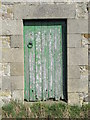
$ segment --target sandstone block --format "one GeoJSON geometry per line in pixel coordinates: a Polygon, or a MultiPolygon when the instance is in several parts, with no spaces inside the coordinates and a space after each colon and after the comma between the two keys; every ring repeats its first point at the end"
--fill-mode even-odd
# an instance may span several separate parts
{"type": "Polygon", "coordinates": [[[67,19],[67,33],[79,33],[77,34],[81,33],[79,34],[83,33],[81,34],[88,33],[88,19],[67,19]]]}
{"type": "Polygon", "coordinates": [[[10,70],[11,76],[23,76],[24,74],[24,64],[22,63],[17,63],[19,62],[15,63],[11,63],[10,66],[10,70]]]}
{"type": "Polygon", "coordinates": [[[0,92],[2,89],[2,76],[0,76],[0,92]]]}
{"type": "Polygon", "coordinates": [[[87,3],[84,2],[80,3],[80,2],[76,4],[76,18],[83,18],[88,19],[88,12],[87,7],[87,3]]]}
{"type": "Polygon", "coordinates": [[[75,66],[77,65],[73,66],[75,65],[69,65],[68,68],[68,78],[72,79],[70,78],[79,79],[80,79],[80,71],[79,66],[75,66]]]}
{"type": "Polygon", "coordinates": [[[10,37],[8,36],[0,36],[0,44],[1,42],[0,47],[5,48],[10,48],[10,37]]]}
{"type": "Polygon", "coordinates": [[[15,99],[18,100],[23,101],[24,99],[24,90],[14,90],[12,94],[12,97],[15,101],[15,99]]]}
{"type": "Polygon", "coordinates": [[[88,79],[87,78],[85,79],[69,79],[68,82],[68,92],[84,92],[88,93],[88,79]]]}
{"type": "Polygon", "coordinates": [[[86,48],[68,48],[68,53],[67,51],[68,56],[67,60],[68,58],[68,65],[88,65],[88,49],[86,48]]]}
{"type": "Polygon", "coordinates": [[[24,62],[24,52],[22,48],[3,48],[2,51],[2,61],[5,62],[24,62]]]}
{"type": "Polygon", "coordinates": [[[10,78],[12,85],[12,90],[23,90],[24,88],[24,76],[11,76],[10,78]]]}
{"type": "Polygon", "coordinates": [[[2,79],[2,90],[5,91],[11,91],[12,87],[11,89],[11,82],[10,77],[6,76],[3,76],[2,79]]]}
{"type": "Polygon", "coordinates": [[[2,76],[10,76],[10,63],[2,63],[2,76]]]}
{"type": "Polygon", "coordinates": [[[23,28],[22,24],[22,20],[4,20],[0,21],[2,22],[2,32],[0,32],[0,35],[22,35],[22,28],[23,28]]]}
{"type": "Polygon", "coordinates": [[[26,3],[28,4],[17,5],[17,3],[14,7],[14,19],[28,19],[39,18],[43,19],[41,18],[74,18],[75,16],[76,8],[75,4],[32,4],[26,3]]]}
{"type": "Polygon", "coordinates": [[[79,97],[78,93],[68,93],[68,104],[73,105],[77,105],[75,104],[80,105],[79,101],[79,97]]]}
{"type": "Polygon", "coordinates": [[[0,46],[0,62],[2,62],[2,48],[0,46]]]}
{"type": "Polygon", "coordinates": [[[67,47],[76,47],[74,48],[78,47],[81,47],[81,34],[68,34],[67,37],[67,47]]]}
{"type": "Polygon", "coordinates": [[[2,5],[2,9],[1,7],[2,11],[2,19],[13,19],[13,5],[2,5]]]}
{"type": "Polygon", "coordinates": [[[11,47],[14,48],[14,47],[17,48],[25,46],[23,44],[23,36],[11,36],[11,47]]]}

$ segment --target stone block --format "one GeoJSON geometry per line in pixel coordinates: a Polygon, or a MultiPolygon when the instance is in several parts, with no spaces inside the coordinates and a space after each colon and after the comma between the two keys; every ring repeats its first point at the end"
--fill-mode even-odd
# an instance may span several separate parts
{"type": "Polygon", "coordinates": [[[81,4],[80,2],[76,4],[76,18],[83,18],[88,19],[88,15],[87,4],[86,2],[82,2],[81,4]]]}
{"type": "Polygon", "coordinates": [[[24,74],[24,63],[10,63],[10,70],[11,76],[23,76],[24,74]]]}
{"type": "Polygon", "coordinates": [[[68,53],[67,51],[68,57],[67,55],[68,59],[67,57],[68,61],[68,65],[88,65],[88,49],[86,48],[68,48],[68,53]]]}
{"type": "Polygon", "coordinates": [[[0,106],[1,106],[5,105],[9,103],[11,99],[11,92],[9,91],[0,91],[0,106]]]}
{"type": "Polygon", "coordinates": [[[2,79],[2,91],[11,91],[12,87],[11,89],[11,82],[10,77],[7,76],[3,76],[2,79]]]}
{"type": "Polygon", "coordinates": [[[42,18],[40,19],[45,18],[73,18],[75,17],[76,9],[76,5],[72,3],[73,4],[32,4],[29,3],[25,4],[20,5],[22,4],[20,4],[16,5],[18,4],[14,5],[14,19],[27,19],[42,18]]]}
{"type": "Polygon", "coordinates": [[[10,63],[0,63],[0,76],[10,76],[10,63]]]}
{"type": "Polygon", "coordinates": [[[72,79],[70,78],[79,79],[80,79],[80,71],[79,66],[70,65],[69,67],[68,65],[68,76],[67,74],[68,78],[72,79]]]}
{"type": "Polygon", "coordinates": [[[16,47],[14,48],[19,48],[24,46],[23,43],[23,36],[11,36],[11,47],[13,48],[16,47]]]}
{"type": "Polygon", "coordinates": [[[67,33],[79,33],[77,34],[81,33],[79,34],[83,33],[81,34],[88,33],[88,19],[67,19],[67,33]]]}
{"type": "Polygon", "coordinates": [[[0,76],[0,92],[2,89],[2,76],[0,76]]]}
{"type": "Polygon", "coordinates": [[[0,46],[0,62],[2,62],[2,48],[0,46]]]}
{"type": "Polygon", "coordinates": [[[2,63],[2,76],[10,76],[10,63],[2,63]]]}
{"type": "Polygon", "coordinates": [[[0,76],[2,76],[2,63],[0,63],[0,76]]]}
{"type": "Polygon", "coordinates": [[[24,90],[14,90],[12,94],[12,97],[14,100],[18,100],[23,101],[24,99],[24,90]]]}
{"type": "Polygon", "coordinates": [[[12,49],[7,48],[3,48],[2,51],[2,61],[5,62],[24,62],[24,52],[22,48],[10,48],[12,49]]]}
{"type": "MultiPolygon", "coordinates": [[[[61,2],[67,2],[69,0],[19,0],[20,3],[21,2],[30,2],[34,3],[41,2],[39,3],[43,2],[41,3],[45,2],[43,3],[48,3],[61,2]]],[[[18,2],[18,0],[12,0],[14,1],[10,0],[9,1],[7,0],[2,0],[3,3],[8,2],[12,2],[10,3],[17,2],[18,2]]]]}
{"type": "Polygon", "coordinates": [[[12,90],[20,90],[24,89],[24,76],[12,76],[10,77],[12,85],[12,90]]]}
{"type": "Polygon", "coordinates": [[[2,35],[2,19],[0,17],[0,35],[2,35]]]}
{"type": "Polygon", "coordinates": [[[23,31],[22,30],[23,27],[22,20],[2,20],[2,34],[0,31],[0,35],[22,35],[23,31]]]}
{"type": "Polygon", "coordinates": [[[1,42],[0,47],[5,48],[10,48],[10,37],[8,36],[0,36],[0,44],[1,42]]]}
{"type": "Polygon", "coordinates": [[[79,98],[79,97],[78,93],[68,93],[68,104],[73,105],[80,105],[79,98]]]}
{"type": "Polygon", "coordinates": [[[88,93],[88,79],[87,78],[85,79],[69,79],[68,82],[68,92],[83,92],[88,93]]]}
{"type": "Polygon", "coordinates": [[[2,40],[0,36],[0,47],[2,47],[2,40]]]}
{"type": "Polygon", "coordinates": [[[26,2],[33,2],[31,3],[35,2],[34,3],[40,2],[41,3],[45,2],[48,3],[61,2],[66,2],[70,4],[71,1],[71,3],[74,2],[72,3],[79,2],[89,2],[89,0],[18,0],[20,1],[16,0],[11,1],[13,0],[11,0],[7,1],[9,0],[2,0],[3,5],[4,4],[7,3],[8,4],[12,3],[13,5],[13,1],[14,3],[23,2],[21,3],[26,2]]]}
{"type": "Polygon", "coordinates": [[[88,76],[88,69],[89,71],[88,65],[80,65],[79,68],[81,76],[80,78],[88,76]]]}
{"type": "Polygon", "coordinates": [[[90,67],[90,53],[89,51],[88,58],[88,63],[90,67]]]}
{"type": "Polygon", "coordinates": [[[1,7],[2,11],[2,19],[13,19],[13,5],[2,5],[2,9],[1,7]]]}
{"type": "Polygon", "coordinates": [[[76,47],[74,48],[78,47],[81,47],[81,34],[67,34],[67,47],[76,47]]]}
{"type": "Polygon", "coordinates": [[[89,42],[87,36],[88,38],[87,34],[83,34],[85,35],[82,35],[81,44],[82,47],[87,47],[88,49],[88,46],[89,42]]]}

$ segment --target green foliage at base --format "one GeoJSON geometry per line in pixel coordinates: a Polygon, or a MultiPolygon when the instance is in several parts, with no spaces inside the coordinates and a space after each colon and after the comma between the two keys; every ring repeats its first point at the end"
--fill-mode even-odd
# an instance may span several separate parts
{"type": "Polygon", "coordinates": [[[83,107],[75,106],[76,105],[72,106],[68,105],[64,103],[58,102],[54,102],[51,104],[47,104],[47,101],[46,103],[42,102],[32,103],[33,104],[29,103],[25,103],[25,104],[18,102],[12,101],[8,104],[3,106],[2,109],[2,114],[3,118],[18,118],[16,119],[21,118],[88,118],[88,116],[90,109],[90,104],[86,105],[81,106],[83,107]]]}

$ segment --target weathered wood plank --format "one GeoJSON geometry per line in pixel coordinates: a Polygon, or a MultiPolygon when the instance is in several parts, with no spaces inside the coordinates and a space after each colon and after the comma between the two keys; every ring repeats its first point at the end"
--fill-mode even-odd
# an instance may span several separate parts
{"type": "Polygon", "coordinates": [[[35,26],[35,34],[36,48],[36,92],[37,90],[36,96],[37,100],[41,100],[42,98],[42,60],[41,49],[42,51],[41,44],[41,38],[42,34],[41,30],[41,26],[35,26]]]}

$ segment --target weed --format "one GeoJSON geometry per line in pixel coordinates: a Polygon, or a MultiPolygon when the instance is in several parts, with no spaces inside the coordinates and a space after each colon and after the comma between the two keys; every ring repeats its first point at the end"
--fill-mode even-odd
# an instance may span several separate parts
{"type": "Polygon", "coordinates": [[[8,104],[3,106],[2,108],[3,118],[17,118],[15,119],[24,118],[71,118],[69,119],[76,118],[85,118],[83,119],[87,118],[86,119],[88,118],[88,113],[90,110],[90,104],[86,105],[81,106],[83,107],[75,106],[71,106],[60,102],[56,103],[57,102],[50,104],[39,102],[31,104],[27,103],[29,104],[25,104],[19,103],[15,101],[12,101],[8,104]]]}

